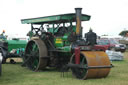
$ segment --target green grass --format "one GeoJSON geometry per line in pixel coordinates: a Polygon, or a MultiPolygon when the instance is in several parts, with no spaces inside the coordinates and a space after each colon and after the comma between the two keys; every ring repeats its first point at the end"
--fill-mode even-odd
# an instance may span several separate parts
{"type": "Polygon", "coordinates": [[[55,71],[48,70],[50,71],[38,72],[34,72],[29,70],[29,69],[21,67],[20,64],[3,64],[2,67],[2,76],[0,78],[0,85],[128,85],[128,59],[126,56],[124,61],[115,61],[111,63],[115,66],[115,67],[111,69],[111,71],[109,75],[108,76],[108,77],[100,79],[95,79],[81,80],[77,79],[72,76],[71,72],[65,73],[64,77],[61,77],[61,73],[54,70],[55,71]]]}

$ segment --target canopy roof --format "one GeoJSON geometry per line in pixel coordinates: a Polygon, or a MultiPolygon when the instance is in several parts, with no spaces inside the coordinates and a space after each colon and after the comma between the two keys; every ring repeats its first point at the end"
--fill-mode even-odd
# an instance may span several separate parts
{"type": "MultiPolygon", "coordinates": [[[[76,14],[74,13],[68,13],[70,14],[65,14],[57,15],[42,17],[34,18],[26,19],[22,19],[21,22],[23,24],[37,24],[50,23],[54,23],[67,22],[75,22],[76,20],[76,14]]],[[[86,21],[90,20],[90,18],[91,16],[84,14],[82,14],[81,17],[81,21],[86,21]]]]}

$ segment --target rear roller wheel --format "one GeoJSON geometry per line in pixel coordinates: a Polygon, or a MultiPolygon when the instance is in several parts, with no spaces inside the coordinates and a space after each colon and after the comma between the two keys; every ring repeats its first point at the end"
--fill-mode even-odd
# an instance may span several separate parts
{"type": "Polygon", "coordinates": [[[47,64],[47,59],[43,58],[44,57],[48,56],[47,55],[47,49],[44,42],[40,39],[38,38],[34,39],[33,39],[29,41],[26,47],[25,52],[24,62],[27,67],[32,70],[35,71],[41,70],[45,68],[47,64]]]}

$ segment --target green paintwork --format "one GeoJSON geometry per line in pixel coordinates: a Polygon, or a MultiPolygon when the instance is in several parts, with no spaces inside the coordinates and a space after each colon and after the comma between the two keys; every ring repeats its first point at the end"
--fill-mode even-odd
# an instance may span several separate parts
{"type": "Polygon", "coordinates": [[[66,34],[62,37],[59,37],[55,38],[55,44],[56,48],[57,48],[66,52],[70,52],[71,50],[70,44],[71,44],[68,40],[68,34],[66,34]]]}
{"type": "Polygon", "coordinates": [[[55,33],[58,31],[58,28],[48,28],[48,32],[50,32],[54,34],[55,33]]]}
{"type": "Polygon", "coordinates": [[[9,53],[12,49],[22,48],[26,48],[25,47],[27,43],[27,41],[25,40],[7,40],[8,44],[8,49],[9,53]]]}
{"type": "Polygon", "coordinates": [[[58,37],[54,39],[55,43],[55,46],[58,47],[63,47],[64,45],[63,39],[60,37],[58,37]]]}
{"type": "Polygon", "coordinates": [[[39,60],[37,59],[35,59],[33,63],[33,67],[36,69],[39,63],[39,60]]]}
{"type": "Polygon", "coordinates": [[[64,35],[62,39],[65,40],[67,40],[68,37],[68,33],[64,35]]]}
{"type": "Polygon", "coordinates": [[[19,51],[19,50],[22,50],[23,51],[27,43],[27,42],[26,40],[20,40],[20,39],[12,39],[12,40],[8,40],[6,36],[2,34],[0,35],[0,40],[1,42],[7,42],[8,43],[8,50],[10,52],[12,49],[17,49],[18,50],[19,51]],[[20,49],[18,50],[18,49],[20,49]],[[22,48],[23,48],[23,49],[22,48]]]}
{"type": "Polygon", "coordinates": [[[29,31],[27,34],[27,36],[31,37],[30,38],[34,35],[32,31],[29,31]]]}
{"type": "Polygon", "coordinates": [[[54,28],[48,28],[48,32],[54,33],[54,28]]]}
{"type": "Polygon", "coordinates": [[[76,26],[72,26],[73,32],[76,32],[76,26]]]}
{"type": "Polygon", "coordinates": [[[59,49],[63,50],[65,52],[70,52],[71,51],[71,47],[69,46],[65,46],[63,47],[59,47],[59,49]]]}
{"type": "MultiPolygon", "coordinates": [[[[76,14],[75,13],[71,13],[69,14],[64,14],[51,16],[43,17],[36,18],[26,19],[22,19],[21,22],[23,24],[35,24],[48,23],[60,23],[60,21],[65,22],[73,21],[74,23],[76,20],[76,14]]],[[[82,14],[81,19],[82,21],[86,21],[90,20],[90,18],[91,16],[84,14],[82,14]]]]}

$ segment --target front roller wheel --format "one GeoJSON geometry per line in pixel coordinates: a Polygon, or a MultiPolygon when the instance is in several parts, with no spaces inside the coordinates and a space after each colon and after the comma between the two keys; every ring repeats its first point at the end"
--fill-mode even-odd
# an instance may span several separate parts
{"type": "MultiPolygon", "coordinates": [[[[72,72],[72,73],[76,78],[80,79],[84,79],[84,78],[87,73],[87,69],[83,68],[71,68],[72,72]]],[[[87,66],[87,61],[84,55],[82,54],[80,54],[80,65],[85,66],[87,66]]],[[[75,54],[73,54],[70,60],[70,64],[71,63],[75,64],[75,54]]]]}
{"type": "Polygon", "coordinates": [[[32,70],[35,71],[41,70],[45,68],[47,64],[47,59],[43,58],[44,57],[48,56],[47,55],[47,49],[45,44],[42,40],[38,38],[33,38],[35,39],[31,39],[28,43],[25,50],[24,62],[27,67],[32,70]]]}
{"type": "Polygon", "coordinates": [[[105,77],[109,74],[111,66],[109,59],[106,53],[105,53],[101,51],[82,51],[80,54],[80,64],[75,64],[75,55],[72,55],[72,56],[70,60],[70,64],[71,62],[74,66],[75,67],[71,67],[72,72],[75,77],[79,79],[83,79],[94,78],[100,78],[105,77]]]}

